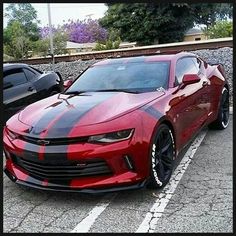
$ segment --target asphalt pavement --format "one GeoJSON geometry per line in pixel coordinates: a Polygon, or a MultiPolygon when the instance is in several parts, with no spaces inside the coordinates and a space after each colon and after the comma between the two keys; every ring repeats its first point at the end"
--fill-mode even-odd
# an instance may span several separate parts
{"type": "Polygon", "coordinates": [[[186,154],[192,147],[191,157],[188,161],[187,165],[179,165],[182,169],[182,175],[177,181],[169,194],[167,190],[171,189],[170,185],[167,189],[157,190],[144,189],[99,195],[83,195],[76,193],[50,192],[32,189],[14,184],[4,175],[3,183],[4,189],[3,210],[3,232],[75,232],[137,232],[151,213],[152,215],[150,226],[146,232],[166,232],[170,233],[179,232],[232,232],[233,228],[233,179],[232,175],[233,169],[232,161],[233,157],[232,152],[233,143],[232,132],[232,114],[230,117],[230,123],[227,129],[222,131],[206,130],[206,134],[203,139],[199,141],[199,146],[190,145],[181,155],[179,160],[186,158],[186,154]],[[153,207],[159,202],[164,204],[158,206],[159,211],[153,213],[153,207]]]}

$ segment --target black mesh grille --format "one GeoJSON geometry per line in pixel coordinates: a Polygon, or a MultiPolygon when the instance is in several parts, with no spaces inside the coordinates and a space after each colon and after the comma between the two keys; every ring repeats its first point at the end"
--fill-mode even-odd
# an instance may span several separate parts
{"type": "Polygon", "coordinates": [[[19,138],[30,143],[41,145],[66,145],[75,143],[79,143],[86,142],[88,141],[88,137],[69,138],[59,138],[47,139],[43,139],[43,141],[44,141],[48,142],[44,144],[39,142],[42,141],[42,139],[34,138],[35,137],[24,136],[20,136],[19,138]]]}
{"type": "Polygon", "coordinates": [[[44,179],[53,179],[57,180],[62,179],[70,179],[79,177],[103,175],[112,173],[107,164],[104,160],[100,159],[95,159],[82,162],[73,162],[61,165],[34,162],[29,160],[26,160],[20,157],[15,156],[14,161],[17,165],[26,170],[31,176],[35,176],[44,179]]]}

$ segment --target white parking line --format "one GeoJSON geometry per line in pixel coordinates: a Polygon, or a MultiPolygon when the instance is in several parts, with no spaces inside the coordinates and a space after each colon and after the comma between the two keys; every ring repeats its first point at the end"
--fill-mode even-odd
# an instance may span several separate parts
{"type": "Polygon", "coordinates": [[[106,197],[103,198],[100,203],[99,203],[89,212],[87,217],[82,220],[71,232],[72,233],[80,233],[84,232],[84,233],[89,231],[91,227],[99,216],[107,207],[110,203],[116,196],[118,194],[112,194],[110,197],[110,194],[108,198],[106,197]]]}
{"type": "MultiPolygon", "coordinates": [[[[160,194],[150,210],[146,215],[143,221],[136,232],[153,232],[158,220],[161,216],[165,208],[173,194],[179,182],[192,159],[198,147],[199,147],[207,132],[203,130],[197,137],[187,151],[178,166],[175,170],[172,176],[170,181],[163,190],[161,194],[160,194]]],[[[102,212],[108,207],[111,202],[118,194],[114,194],[107,197],[105,196],[88,214],[70,233],[82,233],[89,232],[90,229],[102,212]]]]}
{"type": "Polygon", "coordinates": [[[158,221],[162,215],[163,212],[169,201],[173,195],[177,186],[193,157],[198,147],[199,147],[207,132],[208,131],[202,131],[197,137],[191,145],[188,150],[185,154],[178,166],[175,170],[171,178],[169,183],[165,186],[161,193],[158,195],[157,199],[153,205],[150,210],[146,215],[143,221],[139,227],[136,232],[144,233],[147,232],[154,232],[155,229],[158,221]]]}

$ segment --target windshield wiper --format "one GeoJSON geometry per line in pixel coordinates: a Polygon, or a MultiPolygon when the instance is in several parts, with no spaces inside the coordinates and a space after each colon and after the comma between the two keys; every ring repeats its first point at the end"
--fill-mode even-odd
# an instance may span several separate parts
{"type": "Polygon", "coordinates": [[[141,93],[139,91],[135,91],[124,89],[107,89],[103,90],[96,90],[92,92],[120,92],[131,93],[135,93],[133,94],[141,93]]]}
{"type": "Polygon", "coordinates": [[[89,91],[69,91],[67,92],[63,93],[66,95],[72,94],[73,95],[79,95],[87,92],[89,91]]]}
{"type": "Polygon", "coordinates": [[[69,95],[69,94],[78,95],[88,92],[119,92],[132,93],[136,94],[140,93],[139,91],[135,91],[123,89],[105,89],[103,90],[96,90],[80,91],[69,91],[64,93],[64,94],[69,95]]]}

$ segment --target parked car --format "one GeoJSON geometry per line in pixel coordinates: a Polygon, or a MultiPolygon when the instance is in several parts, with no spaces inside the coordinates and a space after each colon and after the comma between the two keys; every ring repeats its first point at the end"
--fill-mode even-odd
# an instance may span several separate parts
{"type": "Polygon", "coordinates": [[[59,73],[50,72],[44,73],[37,69],[29,65],[25,64],[10,64],[6,63],[8,64],[3,64],[3,93],[4,115],[4,119],[5,121],[11,116],[21,109],[30,104],[34,102],[52,95],[56,93],[62,92],[64,88],[62,79],[59,73]]]}
{"type": "Polygon", "coordinates": [[[9,120],[4,129],[4,148],[6,159],[5,172],[11,180],[19,184],[30,186],[35,188],[51,190],[90,192],[100,192],[139,188],[146,185],[155,188],[160,188],[167,184],[173,171],[174,161],[178,154],[202,128],[208,125],[213,128],[224,129],[228,126],[229,118],[229,88],[222,65],[209,65],[197,56],[190,53],[179,53],[171,55],[161,55],[129,58],[111,59],[96,63],[80,75],[64,93],[55,95],[30,105],[9,120]]]}

